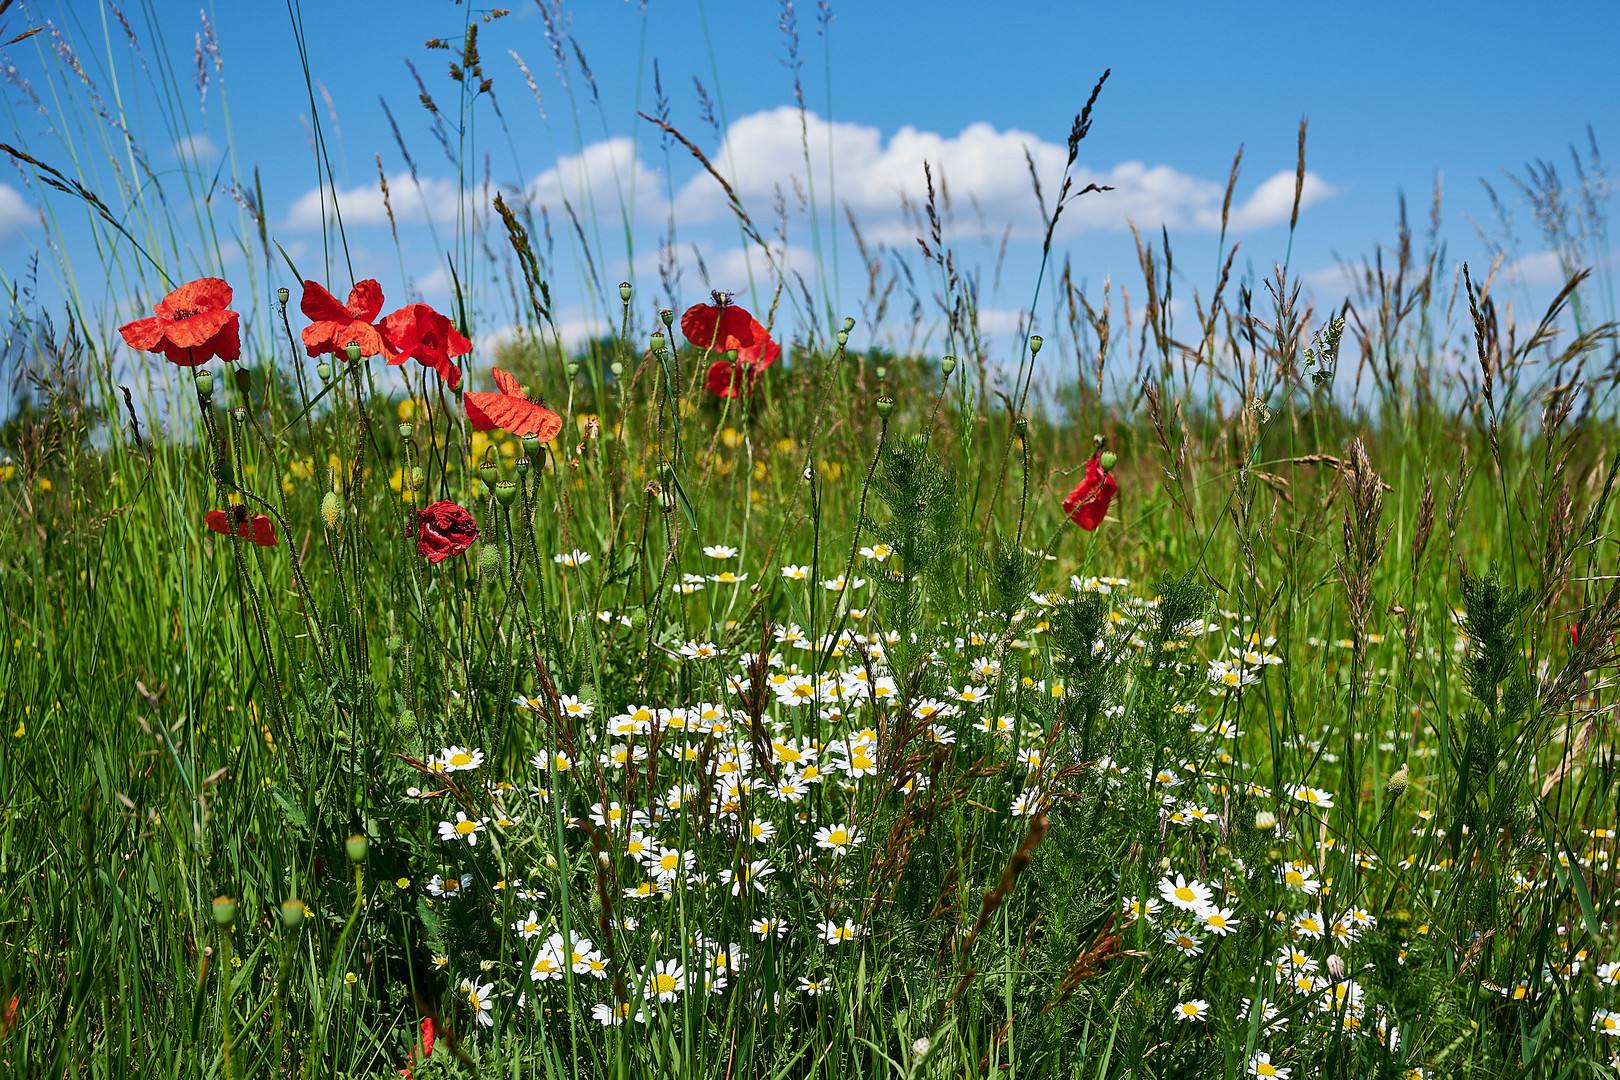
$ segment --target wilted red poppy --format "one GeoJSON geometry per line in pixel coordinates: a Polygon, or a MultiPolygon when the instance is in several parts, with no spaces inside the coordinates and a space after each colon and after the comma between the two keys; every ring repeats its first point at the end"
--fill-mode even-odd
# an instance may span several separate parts
{"type": "Polygon", "coordinates": [[[374,322],[383,305],[383,294],[379,283],[372,278],[357,283],[343,306],[322,286],[312,281],[305,280],[300,310],[313,322],[301,332],[307,353],[311,358],[327,353],[342,353],[351,342],[359,343],[362,356],[382,355],[392,363],[396,351],[374,322]]]}
{"type": "Polygon", "coordinates": [[[130,346],[143,351],[162,352],[170,362],[183,367],[195,367],[215,357],[235,361],[240,355],[239,314],[228,309],[234,291],[222,278],[205,277],[187,283],[169,293],[154,308],[155,316],[133,321],[120,327],[119,332],[130,346]]]}
{"type": "Polygon", "coordinates": [[[450,557],[462,554],[478,539],[480,534],[473,517],[466,509],[450,501],[439,501],[416,512],[418,531],[418,553],[432,563],[438,563],[450,557]]]}
{"type": "Polygon", "coordinates": [[[474,430],[486,431],[499,428],[520,436],[534,434],[544,443],[556,437],[563,424],[561,417],[538,403],[531,401],[512,375],[496,367],[492,371],[498,392],[470,392],[464,395],[464,407],[474,430]]]}
{"type": "Polygon", "coordinates": [[[755,368],[739,361],[735,364],[728,360],[718,360],[710,365],[706,378],[706,386],[709,391],[723,398],[740,398],[751,390],[757,374],[755,368]]]}
{"type": "Polygon", "coordinates": [[[765,337],[763,327],[744,309],[729,303],[728,295],[716,292],[712,294],[715,304],[697,304],[687,310],[681,318],[682,332],[691,344],[702,349],[724,352],[734,349],[741,350],[757,346],[765,337]]]}
{"type": "Polygon", "coordinates": [[[1093,454],[1086,464],[1085,476],[1062,503],[1063,510],[1073,521],[1088,531],[1094,531],[1105,517],[1113,497],[1118,491],[1118,485],[1112,474],[1103,470],[1099,452],[1093,454]]]}
{"type": "Polygon", "coordinates": [[[453,390],[461,383],[461,370],[452,360],[471,351],[471,342],[459,332],[447,317],[425,303],[412,303],[386,316],[380,325],[383,335],[398,354],[389,358],[388,364],[398,366],[410,357],[437,371],[453,390]]]}
{"type": "Polygon", "coordinates": [[[223,535],[234,535],[250,540],[258,546],[278,546],[278,541],[271,518],[263,514],[250,515],[246,507],[239,504],[229,511],[211,510],[205,516],[205,523],[209,529],[223,535]]]}
{"type": "MultiPolygon", "coordinates": [[[[419,1046],[422,1052],[422,1061],[426,1061],[431,1057],[435,1039],[435,1030],[433,1021],[431,1017],[424,1017],[420,1026],[420,1037],[419,1046]]],[[[407,1067],[399,1070],[402,1076],[411,1077],[410,1066],[415,1063],[416,1046],[407,1055],[407,1067]]]]}

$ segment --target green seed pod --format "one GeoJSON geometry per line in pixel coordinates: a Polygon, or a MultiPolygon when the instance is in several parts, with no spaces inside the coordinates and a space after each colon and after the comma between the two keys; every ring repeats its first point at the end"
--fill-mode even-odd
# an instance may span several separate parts
{"type": "Polygon", "coordinates": [[[369,842],[365,835],[356,833],[349,836],[345,842],[345,852],[352,863],[359,864],[365,862],[368,854],[369,842]]]}
{"type": "Polygon", "coordinates": [[[238,905],[236,900],[223,894],[212,900],[211,911],[213,920],[220,928],[229,926],[235,921],[238,905]]]}
{"type": "Polygon", "coordinates": [[[655,331],[651,336],[651,348],[654,353],[661,353],[665,348],[665,337],[662,331],[655,331]]]}
{"type": "Polygon", "coordinates": [[[846,346],[849,338],[849,331],[840,329],[837,333],[836,338],[837,342],[840,347],[846,346]]]}
{"type": "Polygon", "coordinates": [[[572,378],[578,375],[580,369],[580,365],[577,361],[571,360],[565,364],[565,369],[568,376],[572,378]]]}
{"type": "Polygon", "coordinates": [[[615,360],[610,365],[610,371],[616,379],[622,377],[624,369],[622,362],[615,360]]]}
{"type": "Polygon", "coordinates": [[[233,374],[234,382],[237,389],[243,395],[250,394],[252,389],[252,376],[250,371],[244,367],[236,367],[233,374]]]}
{"type": "Polygon", "coordinates": [[[659,313],[660,318],[666,328],[671,326],[674,318],[674,314],[672,310],[667,308],[662,308],[659,313]]]}
{"type": "Polygon", "coordinates": [[[336,492],[328,491],[323,496],[320,511],[322,519],[328,529],[337,530],[341,521],[342,511],[341,500],[336,492]]]}
{"type": "Polygon", "coordinates": [[[289,301],[290,293],[286,287],[280,287],[277,292],[278,301],[283,309],[289,301]]]}
{"type": "Polygon", "coordinates": [[[881,418],[887,420],[893,411],[895,406],[894,399],[886,394],[877,398],[875,404],[876,411],[881,418]]]}
{"type": "Polygon", "coordinates": [[[400,437],[406,441],[412,438],[414,431],[413,425],[409,423],[401,423],[398,428],[400,437]]]}
{"type": "Polygon", "coordinates": [[[1111,473],[1117,462],[1117,454],[1111,451],[1101,453],[1099,457],[1099,464],[1105,473],[1111,473]]]}
{"type": "Polygon", "coordinates": [[[532,458],[540,452],[541,444],[537,433],[532,432],[524,434],[521,438],[522,444],[527,455],[532,458]]]}
{"type": "Polygon", "coordinates": [[[515,460],[514,467],[520,476],[526,476],[530,470],[531,466],[531,460],[527,457],[520,457],[515,460]]]}
{"type": "Polygon", "coordinates": [[[401,739],[409,740],[418,732],[419,724],[414,714],[408,710],[400,715],[396,725],[396,729],[401,739]]]}
{"type": "Polygon", "coordinates": [[[886,381],[887,375],[888,374],[886,366],[882,365],[875,366],[874,372],[877,379],[881,382],[886,381]]]}
{"type": "Polygon", "coordinates": [[[499,465],[492,454],[483,461],[478,470],[481,478],[486,485],[493,488],[499,478],[500,470],[499,465]]]}
{"type": "Polygon", "coordinates": [[[632,293],[632,285],[628,282],[621,282],[619,286],[619,294],[623,302],[628,303],[632,293]]]}
{"type": "Polygon", "coordinates": [[[409,473],[409,482],[411,490],[420,490],[423,486],[425,477],[422,469],[418,466],[413,466],[409,473]]]}
{"type": "Polygon", "coordinates": [[[657,474],[660,481],[665,484],[669,483],[673,475],[673,468],[667,463],[660,463],[657,467],[657,474]]]}
{"type": "Polygon", "coordinates": [[[318,378],[323,382],[329,381],[332,374],[332,369],[330,365],[324,361],[317,364],[316,370],[318,378]]]}
{"type": "Polygon", "coordinates": [[[350,364],[357,363],[361,358],[361,345],[356,341],[350,341],[345,348],[345,354],[350,364]]]}
{"type": "Polygon", "coordinates": [[[510,480],[500,480],[495,486],[495,494],[501,505],[509,507],[515,503],[518,493],[518,489],[516,483],[510,480]]]}
{"type": "Polygon", "coordinates": [[[247,412],[243,407],[239,406],[232,409],[232,416],[233,420],[237,425],[241,425],[245,424],[247,417],[247,412]]]}
{"type": "Polygon", "coordinates": [[[214,381],[214,376],[211,370],[204,368],[199,368],[195,377],[195,385],[200,399],[206,401],[211,398],[214,381]]]}
{"type": "Polygon", "coordinates": [[[944,375],[948,377],[953,371],[957,362],[955,356],[947,355],[942,358],[941,363],[941,368],[944,375]]]}
{"type": "Polygon", "coordinates": [[[843,323],[843,329],[846,333],[852,331],[857,321],[851,317],[846,317],[843,323]]]}
{"type": "Polygon", "coordinates": [[[1043,338],[1038,335],[1032,335],[1029,339],[1029,347],[1032,356],[1038,354],[1043,344],[1043,338]]]}
{"type": "Polygon", "coordinates": [[[1028,417],[1020,415],[1015,422],[1015,430],[1018,437],[1022,439],[1027,436],[1028,426],[1028,417]]]}
{"type": "MultiPolygon", "coordinates": [[[[280,906],[280,917],[283,927],[289,930],[299,929],[304,921],[307,911],[306,907],[302,900],[296,898],[292,898],[282,902],[280,906]]],[[[281,292],[286,293],[285,288],[281,292]]]]}

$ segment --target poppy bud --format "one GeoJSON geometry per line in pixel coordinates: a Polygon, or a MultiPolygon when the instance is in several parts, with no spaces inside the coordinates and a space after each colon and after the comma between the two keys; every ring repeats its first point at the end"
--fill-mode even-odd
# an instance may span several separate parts
{"type": "Polygon", "coordinates": [[[332,372],[331,366],[327,363],[323,361],[317,365],[316,371],[319,378],[324,382],[330,380],[332,372]]]}
{"type": "Polygon", "coordinates": [[[845,332],[852,331],[856,323],[855,319],[851,317],[846,317],[843,323],[843,328],[845,332]]]}
{"type": "Polygon", "coordinates": [[[345,348],[345,354],[348,360],[352,364],[357,363],[361,357],[361,347],[359,343],[355,341],[350,341],[345,348]]]}
{"type": "Polygon", "coordinates": [[[1015,429],[1017,436],[1021,439],[1026,437],[1028,429],[1028,420],[1026,416],[1019,416],[1015,422],[1015,429]]]}
{"type": "Polygon", "coordinates": [[[501,559],[498,548],[490,544],[486,544],[481,547],[478,563],[478,572],[480,580],[487,585],[492,585],[499,580],[499,575],[501,559]]]}
{"type": "Polygon", "coordinates": [[[200,368],[195,377],[195,385],[200,399],[206,403],[211,397],[214,379],[213,373],[208,368],[200,368]]]}
{"type": "Polygon", "coordinates": [[[632,291],[632,287],[630,283],[626,282],[621,282],[619,286],[619,294],[623,302],[628,303],[630,299],[632,291]]]}
{"type": "Polygon", "coordinates": [[[342,503],[336,492],[327,491],[322,499],[320,512],[323,521],[328,529],[336,530],[341,520],[342,503]]]}
{"type": "Polygon", "coordinates": [[[667,463],[660,463],[657,468],[658,477],[661,482],[668,484],[673,474],[672,467],[667,463]]]}
{"type": "Polygon", "coordinates": [[[485,458],[484,462],[480,465],[478,471],[484,483],[488,486],[493,487],[498,479],[500,470],[498,463],[492,454],[485,458]]]}
{"type": "MultiPolygon", "coordinates": [[[[307,912],[305,905],[300,899],[292,898],[282,902],[280,906],[280,916],[282,924],[286,929],[293,930],[301,927],[307,912]]],[[[286,293],[285,288],[281,292],[286,293]]]]}
{"type": "Polygon", "coordinates": [[[223,894],[212,900],[212,919],[219,927],[227,927],[235,921],[238,906],[236,900],[223,894]]]}
{"type": "Polygon", "coordinates": [[[278,288],[277,296],[280,304],[284,309],[289,301],[290,295],[289,289],[285,287],[278,288]]]}
{"type": "Polygon", "coordinates": [[[238,367],[234,371],[234,380],[237,390],[244,395],[250,394],[252,387],[252,375],[246,368],[238,367]]]}
{"type": "Polygon", "coordinates": [[[397,633],[391,633],[385,640],[385,649],[388,655],[392,656],[397,655],[399,651],[403,648],[404,642],[402,636],[397,633]]]}
{"type": "Polygon", "coordinates": [[[948,355],[941,359],[941,368],[944,375],[948,377],[952,372],[956,365],[956,357],[948,355]]]}
{"type": "Polygon", "coordinates": [[[1404,764],[1388,779],[1385,788],[1386,796],[1392,801],[1400,798],[1404,793],[1409,785],[1410,779],[1410,771],[1408,765],[1404,764]]]}
{"type": "Polygon", "coordinates": [[[409,475],[409,485],[412,490],[420,489],[424,483],[424,474],[422,469],[418,466],[411,468],[409,475]]]}
{"type": "Polygon", "coordinates": [[[409,440],[412,436],[414,431],[413,425],[406,423],[401,423],[398,428],[400,437],[405,440],[409,440]]]}
{"type": "Polygon", "coordinates": [[[674,314],[670,308],[660,309],[659,316],[665,327],[668,328],[672,325],[674,314]]]}
{"type": "Polygon", "coordinates": [[[885,381],[887,377],[887,367],[879,364],[875,369],[876,378],[881,382],[885,381]]]}
{"type": "Polygon", "coordinates": [[[616,379],[622,376],[624,368],[622,362],[615,360],[610,365],[610,371],[616,379]]]}
{"type": "Polygon", "coordinates": [[[840,347],[847,345],[849,334],[847,330],[840,329],[836,335],[836,339],[840,347]]]}
{"type": "Polygon", "coordinates": [[[541,444],[537,433],[531,432],[523,435],[521,439],[526,454],[533,458],[540,450],[541,444]]]}
{"type": "Polygon", "coordinates": [[[1029,339],[1029,346],[1032,357],[1038,354],[1043,344],[1043,338],[1038,335],[1032,335],[1029,339]]]}
{"type": "Polygon", "coordinates": [[[349,836],[345,842],[345,851],[347,856],[352,863],[359,864],[364,862],[368,856],[369,841],[365,835],[356,833],[349,836]]]}
{"type": "Polygon", "coordinates": [[[525,457],[518,457],[513,465],[520,476],[526,476],[531,467],[531,462],[529,458],[525,457]]]}
{"type": "Polygon", "coordinates": [[[885,420],[892,414],[895,404],[894,399],[886,394],[877,398],[875,404],[876,411],[880,417],[885,420]]]}
{"type": "Polygon", "coordinates": [[[662,331],[655,331],[651,336],[651,348],[656,353],[661,353],[665,347],[665,337],[662,331]]]}
{"type": "Polygon", "coordinates": [[[569,360],[565,366],[565,370],[570,378],[576,377],[580,369],[580,365],[577,361],[569,360]]]}
{"type": "Polygon", "coordinates": [[[518,490],[515,482],[508,480],[502,480],[495,484],[495,494],[501,505],[509,507],[516,501],[518,490]]]}
{"type": "Polygon", "coordinates": [[[1099,464],[1104,472],[1107,473],[1112,471],[1117,462],[1117,454],[1111,451],[1102,453],[1099,457],[1099,464]]]}

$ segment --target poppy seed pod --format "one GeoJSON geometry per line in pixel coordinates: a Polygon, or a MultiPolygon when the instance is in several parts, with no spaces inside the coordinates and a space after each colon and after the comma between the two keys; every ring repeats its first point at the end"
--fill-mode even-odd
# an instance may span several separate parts
{"type": "Polygon", "coordinates": [[[212,901],[211,911],[213,920],[218,926],[225,927],[231,925],[235,920],[238,906],[236,900],[222,894],[212,901]]]}
{"type": "Polygon", "coordinates": [[[660,310],[659,316],[665,327],[668,328],[672,326],[674,315],[672,309],[665,308],[660,310]]]}
{"type": "Polygon", "coordinates": [[[616,379],[623,375],[624,367],[621,361],[615,360],[610,365],[610,371],[616,379]]]}
{"type": "Polygon", "coordinates": [[[531,432],[525,434],[520,438],[526,454],[531,458],[537,455],[541,449],[541,441],[538,434],[531,432]]]}
{"type": "Polygon", "coordinates": [[[1032,335],[1029,339],[1029,347],[1032,356],[1038,354],[1043,344],[1043,338],[1038,335],[1032,335]]]}
{"type": "Polygon", "coordinates": [[[245,395],[250,394],[252,387],[252,376],[250,371],[242,367],[236,367],[233,376],[235,385],[239,392],[245,395]]]}
{"type": "Polygon", "coordinates": [[[499,465],[492,454],[484,459],[478,470],[480,477],[487,486],[493,488],[499,478],[499,465]]]}
{"type": "Polygon", "coordinates": [[[944,375],[948,377],[954,369],[957,363],[955,356],[947,355],[942,358],[941,363],[941,368],[944,375]]]}
{"type": "Polygon", "coordinates": [[[877,379],[881,382],[886,381],[887,375],[888,374],[886,366],[882,365],[875,366],[874,372],[877,379]]]}
{"type": "Polygon", "coordinates": [[[322,499],[320,512],[323,521],[328,529],[336,530],[340,524],[342,507],[340,499],[336,492],[327,491],[322,499]]]}
{"type": "Polygon", "coordinates": [[[495,484],[495,494],[501,505],[509,507],[515,503],[518,493],[518,489],[516,483],[510,480],[501,480],[495,484]]]}
{"type": "Polygon", "coordinates": [[[840,329],[837,333],[836,338],[837,342],[840,347],[847,345],[849,335],[849,331],[840,329]]]}
{"type": "Polygon", "coordinates": [[[330,365],[323,361],[317,365],[316,371],[319,379],[323,382],[329,381],[332,374],[332,369],[330,365]]]}
{"type": "Polygon", "coordinates": [[[351,364],[357,363],[361,358],[361,345],[356,341],[350,341],[345,348],[345,355],[351,364]]]}
{"type": "Polygon", "coordinates": [[[572,378],[578,375],[580,368],[580,364],[576,361],[571,360],[566,363],[565,368],[567,375],[572,378]]]}
{"type": "Polygon", "coordinates": [[[247,416],[246,410],[239,406],[232,410],[232,418],[236,424],[241,425],[245,423],[247,416]]]}
{"type": "Polygon", "coordinates": [[[875,404],[876,411],[880,417],[885,420],[889,418],[893,411],[895,406],[894,398],[884,395],[877,398],[875,404]]]}
{"type": "Polygon", "coordinates": [[[1028,426],[1029,422],[1027,416],[1019,416],[1015,422],[1015,430],[1018,437],[1022,439],[1027,436],[1028,426]]]}
{"type": "Polygon", "coordinates": [[[619,286],[619,293],[621,300],[627,303],[630,299],[632,292],[632,285],[628,282],[621,282],[619,286]]]}
{"type": "Polygon", "coordinates": [[[277,292],[278,301],[284,309],[290,298],[290,293],[289,289],[285,287],[280,287],[277,292]]]}
{"type": "Polygon", "coordinates": [[[843,324],[843,328],[845,332],[852,331],[857,321],[851,317],[845,317],[843,324]]]}
{"type": "Polygon", "coordinates": [[[351,862],[357,864],[363,863],[367,858],[369,847],[369,841],[365,835],[356,833],[349,836],[345,842],[345,852],[351,862]]]}
{"type": "Polygon", "coordinates": [[[205,402],[211,398],[214,380],[213,372],[205,368],[198,370],[195,380],[195,384],[199,397],[205,402]]]}
{"type": "MultiPolygon", "coordinates": [[[[286,929],[292,930],[300,928],[305,918],[307,910],[302,900],[296,898],[292,898],[282,902],[279,909],[281,922],[286,929]]],[[[282,290],[284,294],[286,290],[282,290]]]]}
{"type": "Polygon", "coordinates": [[[665,348],[665,337],[662,331],[655,331],[651,336],[651,348],[654,353],[661,353],[665,348]]]}
{"type": "Polygon", "coordinates": [[[531,467],[531,460],[527,457],[518,457],[514,464],[514,468],[520,476],[526,476],[531,467]]]}
{"type": "Polygon", "coordinates": [[[1108,451],[1099,455],[1099,464],[1105,473],[1112,471],[1117,462],[1117,456],[1114,452],[1108,451]]]}
{"type": "Polygon", "coordinates": [[[409,440],[412,436],[414,432],[414,426],[408,423],[401,423],[398,428],[401,439],[405,440],[409,440]]]}

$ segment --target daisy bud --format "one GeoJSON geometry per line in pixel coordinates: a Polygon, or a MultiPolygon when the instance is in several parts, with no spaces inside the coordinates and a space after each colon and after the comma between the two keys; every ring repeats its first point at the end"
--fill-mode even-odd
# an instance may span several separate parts
{"type": "Polygon", "coordinates": [[[1327,958],[1325,966],[1331,978],[1336,981],[1343,978],[1345,970],[1345,963],[1342,957],[1337,954],[1332,954],[1327,958]]]}
{"type": "Polygon", "coordinates": [[[852,317],[846,317],[843,323],[843,330],[846,332],[852,331],[857,321],[852,317]]]}
{"type": "Polygon", "coordinates": [[[359,343],[355,341],[350,341],[345,348],[345,354],[348,360],[351,364],[356,363],[361,359],[361,347],[359,343]]]}
{"type": "Polygon", "coordinates": [[[277,292],[278,301],[283,309],[289,301],[290,295],[289,289],[285,287],[280,287],[277,292]]]}
{"type": "Polygon", "coordinates": [[[323,382],[329,381],[331,377],[332,371],[331,366],[327,363],[323,361],[317,365],[316,372],[319,379],[323,382]]]}
{"type": "MultiPolygon", "coordinates": [[[[610,857],[606,851],[598,851],[598,858],[599,864],[605,869],[610,866],[610,857]]],[[[555,860],[554,856],[548,854],[547,858],[554,864],[555,860]]]]}
{"type": "Polygon", "coordinates": [[[544,857],[543,862],[547,870],[556,870],[558,863],[554,855],[548,852],[544,857]]]}
{"type": "Polygon", "coordinates": [[[1043,338],[1038,335],[1032,335],[1029,339],[1029,346],[1032,357],[1038,354],[1043,344],[1043,338]]]}
{"type": "Polygon", "coordinates": [[[615,360],[610,365],[610,371],[616,379],[622,377],[624,369],[622,362],[615,360]]]}
{"type": "Polygon", "coordinates": [[[307,913],[305,905],[300,899],[292,898],[282,902],[280,906],[280,916],[282,924],[286,929],[293,930],[300,928],[307,913]]]}
{"type": "Polygon", "coordinates": [[[671,309],[665,308],[660,310],[659,315],[661,320],[666,328],[672,325],[674,314],[671,309]]]}
{"type": "Polygon", "coordinates": [[[478,576],[486,585],[490,585],[498,580],[501,560],[498,548],[493,545],[487,544],[481,547],[478,563],[478,576]]]}
{"type": "Polygon", "coordinates": [[[619,286],[619,294],[623,302],[628,303],[630,299],[632,291],[632,287],[630,283],[626,282],[621,282],[619,286]]]}
{"type": "Polygon", "coordinates": [[[356,833],[349,836],[345,842],[345,852],[351,862],[357,864],[363,863],[367,858],[369,846],[369,841],[365,835],[356,833]]]}
{"type": "Polygon", "coordinates": [[[222,894],[213,900],[211,909],[213,921],[220,927],[227,927],[235,921],[237,910],[237,900],[222,894]]]}
{"type": "Polygon", "coordinates": [[[875,407],[878,414],[884,420],[888,419],[894,410],[895,404],[894,399],[886,394],[876,399],[875,407]]]}
{"type": "Polygon", "coordinates": [[[957,362],[955,356],[947,355],[942,358],[941,363],[941,369],[943,374],[947,377],[953,372],[957,362]]]}
{"type": "Polygon", "coordinates": [[[501,480],[495,486],[495,494],[501,505],[509,507],[515,503],[518,493],[516,482],[508,480],[501,480]]]}
{"type": "Polygon", "coordinates": [[[401,423],[398,428],[401,439],[408,440],[413,437],[414,429],[413,424],[405,423],[401,423]]]}
{"type": "Polygon", "coordinates": [[[1117,456],[1114,452],[1108,451],[1101,454],[1099,458],[1099,465],[1106,474],[1112,471],[1117,462],[1117,456]]]}
{"type": "Polygon", "coordinates": [[[1277,820],[1276,816],[1273,812],[1266,810],[1262,810],[1256,813],[1254,820],[1254,825],[1257,830],[1264,831],[1268,831],[1276,828],[1277,824],[1277,820]]]}
{"type": "Polygon", "coordinates": [[[571,360],[566,363],[565,368],[567,375],[572,378],[578,375],[580,368],[580,364],[576,361],[571,360]]]}
{"type": "Polygon", "coordinates": [[[328,491],[323,495],[320,512],[322,519],[328,529],[335,530],[340,526],[342,508],[340,499],[336,492],[328,491]]]}
{"type": "Polygon", "coordinates": [[[1171,867],[1171,861],[1167,856],[1160,859],[1160,869],[1163,871],[1168,871],[1171,867]]]}

